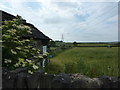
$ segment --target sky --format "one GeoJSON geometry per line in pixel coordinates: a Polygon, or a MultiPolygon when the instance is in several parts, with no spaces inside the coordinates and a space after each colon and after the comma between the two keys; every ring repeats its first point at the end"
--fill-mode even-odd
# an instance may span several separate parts
{"type": "Polygon", "coordinates": [[[3,10],[11,14],[15,15],[19,14],[18,15],[22,16],[22,18],[26,19],[28,23],[32,23],[34,25],[42,32],[49,37],[54,40],[61,40],[62,38],[62,33],[63,35],[63,40],[66,42],[71,42],[75,41],[80,42],[104,42],[108,41],[109,42],[114,41],[118,41],[118,0],[85,0],[87,1],[79,0],[56,0],[58,1],[52,0],[53,1],[49,0],[0,0],[0,10],[3,10]]]}

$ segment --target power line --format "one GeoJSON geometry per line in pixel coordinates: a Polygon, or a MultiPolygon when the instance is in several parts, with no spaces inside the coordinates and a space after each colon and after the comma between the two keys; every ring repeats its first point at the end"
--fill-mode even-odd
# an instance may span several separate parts
{"type": "MultiPolygon", "coordinates": [[[[117,5],[113,7],[103,13],[97,17],[96,17],[92,20],[88,22],[85,22],[88,24],[95,21],[96,20],[100,17],[106,14],[109,14],[113,9],[114,11],[114,7],[115,8],[119,5],[117,5]]],[[[98,24],[103,24],[101,22],[105,21],[105,20],[109,18],[104,18],[103,20],[95,24],[93,28],[89,28],[91,29],[95,29],[96,28],[98,24]]],[[[62,33],[62,37],[61,40],[64,41],[64,35],[62,33]]],[[[104,6],[104,8],[105,8],[105,7],[104,6]]],[[[112,16],[112,15],[111,14],[111,16],[112,16]]],[[[70,34],[70,33],[69,32],[69,34],[70,34]]]]}
{"type": "MultiPolygon", "coordinates": [[[[92,22],[98,19],[100,17],[106,14],[107,13],[108,15],[110,11],[111,11],[119,5],[117,5],[113,7],[107,11],[103,13],[99,16],[94,18],[92,21],[92,22]]],[[[87,24],[91,23],[91,21],[90,21],[88,22],[87,23],[87,24]]]]}
{"type": "MultiPolygon", "coordinates": [[[[109,18],[104,18],[103,20],[97,23],[95,23],[94,28],[91,29],[95,29],[95,28],[99,23],[99,25],[103,23],[100,22],[102,22],[108,19],[109,18]]],[[[113,7],[110,11],[107,12],[111,12],[113,8],[114,9],[116,7],[118,6],[113,7]]],[[[110,17],[113,16],[112,14],[110,17]]],[[[94,21],[93,19],[92,23],[94,21]]],[[[104,12],[103,14],[105,14],[104,12]]],[[[99,15],[98,17],[100,17],[99,15]]]]}

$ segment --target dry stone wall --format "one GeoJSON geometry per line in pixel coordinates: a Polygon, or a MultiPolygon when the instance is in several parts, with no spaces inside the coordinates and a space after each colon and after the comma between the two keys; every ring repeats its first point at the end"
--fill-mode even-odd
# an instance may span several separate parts
{"type": "Polygon", "coordinates": [[[2,85],[4,90],[8,88],[13,88],[13,90],[15,90],[19,88],[24,88],[28,89],[28,90],[32,88],[36,88],[36,90],[39,90],[41,88],[50,88],[48,89],[57,88],[101,88],[99,89],[106,88],[119,88],[120,84],[120,78],[118,77],[103,76],[94,78],[90,78],[86,76],[79,74],[80,73],[74,74],[65,74],[63,73],[55,75],[57,74],[52,75],[54,74],[43,74],[45,73],[41,70],[40,70],[34,74],[31,75],[27,73],[27,69],[25,68],[21,68],[11,71],[4,68],[3,67],[2,76],[2,85]]]}

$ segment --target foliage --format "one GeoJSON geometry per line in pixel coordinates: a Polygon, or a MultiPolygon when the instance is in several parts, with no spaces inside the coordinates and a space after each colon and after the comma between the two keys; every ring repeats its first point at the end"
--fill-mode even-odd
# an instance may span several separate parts
{"type": "Polygon", "coordinates": [[[3,67],[6,67],[12,70],[20,67],[26,67],[28,68],[28,72],[32,74],[34,72],[40,68],[40,67],[37,63],[41,60],[43,59],[43,55],[40,54],[40,50],[39,50],[35,48],[34,49],[32,45],[31,45],[33,42],[33,38],[27,39],[25,39],[21,38],[25,35],[31,34],[32,32],[31,33],[31,28],[23,24],[23,21],[21,17],[17,16],[17,18],[12,20],[13,21],[4,21],[2,27],[2,41],[3,39],[2,48],[2,55],[3,53],[2,57],[3,59],[2,61],[3,67]]]}
{"type": "Polygon", "coordinates": [[[74,46],[77,46],[77,42],[75,40],[73,43],[74,46]]]}
{"type": "Polygon", "coordinates": [[[56,46],[55,41],[51,40],[53,41],[50,41],[50,45],[51,47],[55,47],[56,46]]]}

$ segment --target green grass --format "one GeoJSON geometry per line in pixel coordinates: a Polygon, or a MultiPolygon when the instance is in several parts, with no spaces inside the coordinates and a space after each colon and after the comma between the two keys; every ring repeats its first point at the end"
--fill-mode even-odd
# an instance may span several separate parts
{"type": "MultiPolygon", "coordinates": [[[[113,46],[118,46],[118,44],[116,43],[77,43],[76,47],[77,45],[79,47],[80,46],[85,47],[86,46],[90,47],[93,46],[102,46],[107,47],[108,45],[113,46]]],[[[74,46],[74,44],[72,43],[65,43],[66,46],[74,46]]]]}
{"type": "Polygon", "coordinates": [[[109,46],[107,45],[113,46],[117,46],[113,44],[101,44],[97,43],[99,44],[94,43],[96,44],[92,43],[91,44],[85,43],[81,43],[83,44],[79,44],[76,46],[109,46]]]}
{"type": "Polygon", "coordinates": [[[94,77],[104,75],[114,76],[118,76],[118,48],[116,47],[109,48],[105,47],[74,47],[74,48],[67,50],[63,52],[56,56],[57,57],[52,58],[50,63],[45,69],[46,72],[51,73],[62,73],[60,72],[69,73],[80,73],[86,75],[90,77],[94,77]]]}

